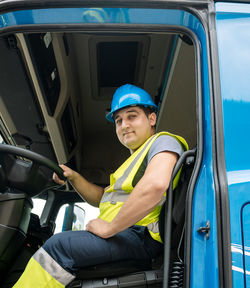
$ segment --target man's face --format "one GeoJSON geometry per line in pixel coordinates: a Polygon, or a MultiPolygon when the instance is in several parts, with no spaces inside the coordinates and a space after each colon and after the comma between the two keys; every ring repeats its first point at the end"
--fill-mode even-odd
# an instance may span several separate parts
{"type": "Polygon", "coordinates": [[[134,106],[132,107],[128,107],[121,110],[115,113],[114,118],[115,123],[116,127],[116,133],[119,140],[125,147],[129,148],[132,153],[141,146],[148,138],[154,134],[154,126],[156,123],[156,114],[154,113],[147,115],[145,113],[140,107],[134,106]]]}

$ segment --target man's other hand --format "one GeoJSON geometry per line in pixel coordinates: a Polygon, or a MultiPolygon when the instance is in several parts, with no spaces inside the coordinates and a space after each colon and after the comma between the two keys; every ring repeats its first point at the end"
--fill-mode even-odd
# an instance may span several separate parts
{"type": "Polygon", "coordinates": [[[104,239],[109,238],[115,235],[117,233],[112,232],[111,225],[112,224],[108,222],[98,218],[90,221],[89,221],[87,225],[86,226],[86,231],[90,232],[104,239]]]}

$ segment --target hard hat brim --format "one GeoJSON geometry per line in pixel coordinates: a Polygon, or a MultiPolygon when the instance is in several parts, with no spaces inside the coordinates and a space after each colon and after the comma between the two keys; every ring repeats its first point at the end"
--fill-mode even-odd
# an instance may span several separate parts
{"type": "Polygon", "coordinates": [[[109,112],[106,116],[106,119],[110,122],[114,123],[113,114],[113,112],[109,112]]]}

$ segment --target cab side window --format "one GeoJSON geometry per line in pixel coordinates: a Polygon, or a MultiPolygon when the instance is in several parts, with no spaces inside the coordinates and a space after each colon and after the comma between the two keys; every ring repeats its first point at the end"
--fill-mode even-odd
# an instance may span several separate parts
{"type": "Polygon", "coordinates": [[[75,231],[76,230],[84,230],[86,226],[86,225],[89,221],[98,217],[99,213],[99,209],[95,207],[90,206],[88,203],[78,202],[76,203],[67,203],[61,206],[57,215],[55,222],[56,226],[55,227],[55,232],[53,233],[59,233],[63,231],[71,230],[75,231]]]}
{"type": "Polygon", "coordinates": [[[4,144],[5,142],[1,134],[1,131],[0,133],[0,144],[4,144]]]}

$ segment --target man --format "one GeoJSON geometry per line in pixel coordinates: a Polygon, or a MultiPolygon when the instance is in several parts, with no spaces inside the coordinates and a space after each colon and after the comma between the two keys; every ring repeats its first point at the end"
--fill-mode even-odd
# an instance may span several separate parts
{"type": "MultiPolygon", "coordinates": [[[[168,188],[173,168],[178,158],[188,147],[184,139],[178,136],[165,132],[155,134],[156,116],[156,106],[147,92],[133,85],[126,84],[117,89],[113,97],[111,111],[106,117],[110,121],[115,123],[116,133],[120,142],[131,151],[131,156],[110,176],[110,185],[104,189],[89,182],[79,174],[64,165],[60,165],[64,171],[64,175],[71,183],[79,194],[89,203],[100,208],[100,214],[98,218],[90,221],[86,227],[86,231],[69,231],[54,235],[37,251],[28,264],[24,273],[14,287],[64,287],[75,278],[74,274],[82,267],[122,260],[130,260],[135,259],[149,261],[162,252],[162,242],[159,235],[158,222],[160,211],[165,199],[165,193],[168,188]]],[[[54,180],[60,184],[65,183],[54,174],[54,180]]]]}

